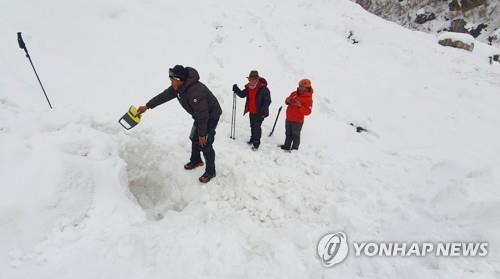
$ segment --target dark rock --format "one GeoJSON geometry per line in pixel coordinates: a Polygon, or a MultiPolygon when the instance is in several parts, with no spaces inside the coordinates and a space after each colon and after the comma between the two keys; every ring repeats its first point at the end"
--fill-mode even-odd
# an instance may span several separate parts
{"type": "Polygon", "coordinates": [[[449,6],[449,10],[452,11],[460,11],[461,9],[461,7],[458,0],[452,0],[454,1],[450,2],[448,6],[449,6]]]}
{"type": "Polygon", "coordinates": [[[494,62],[492,61],[499,62],[500,62],[500,55],[492,55],[494,56],[489,56],[489,63],[491,64],[494,62]]]}
{"type": "Polygon", "coordinates": [[[450,11],[460,11],[465,12],[473,9],[479,6],[484,5],[486,4],[486,0],[454,0],[450,2],[448,6],[450,11]]]}
{"type": "Polygon", "coordinates": [[[492,45],[493,42],[498,42],[498,37],[495,35],[490,35],[492,36],[488,36],[487,40],[489,45],[492,45]]]}
{"type": "Polygon", "coordinates": [[[355,2],[358,4],[366,10],[370,10],[370,9],[372,5],[372,1],[370,0],[356,0],[355,2]]]}
{"type": "Polygon", "coordinates": [[[438,43],[443,46],[458,48],[466,50],[472,52],[474,48],[474,43],[470,43],[470,44],[463,42],[459,40],[448,38],[444,39],[440,39],[438,43]]]}
{"type": "Polygon", "coordinates": [[[355,38],[352,36],[354,35],[352,31],[349,31],[349,33],[347,39],[350,40],[351,43],[353,44],[357,44],[360,42],[355,38]]]}
{"type": "Polygon", "coordinates": [[[348,124],[356,128],[356,131],[357,133],[368,132],[368,130],[361,126],[355,125],[354,123],[350,123],[348,124]]]}
{"type": "Polygon", "coordinates": [[[482,30],[488,26],[488,25],[482,23],[477,26],[477,27],[470,30],[469,33],[470,34],[475,38],[476,38],[481,34],[482,30]]]}
{"type": "Polygon", "coordinates": [[[486,0],[461,0],[461,8],[463,12],[465,12],[473,9],[479,6],[484,5],[486,4],[486,0]]]}
{"type": "Polygon", "coordinates": [[[434,13],[430,12],[426,12],[422,14],[417,14],[415,21],[418,24],[422,24],[429,21],[434,20],[436,17],[434,13]]]}
{"type": "Polygon", "coordinates": [[[358,126],[357,128],[356,126],[356,132],[358,133],[367,132],[369,131],[364,128],[360,126],[358,126]]]}
{"type": "Polygon", "coordinates": [[[460,18],[452,21],[451,22],[449,30],[451,32],[463,33],[467,33],[467,31],[465,28],[465,26],[467,23],[464,19],[460,18]]]}

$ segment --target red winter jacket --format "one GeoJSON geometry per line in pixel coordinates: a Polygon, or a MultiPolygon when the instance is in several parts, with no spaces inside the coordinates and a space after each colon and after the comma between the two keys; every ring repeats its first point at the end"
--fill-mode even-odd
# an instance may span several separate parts
{"type": "Polygon", "coordinates": [[[285,103],[288,105],[286,113],[286,120],[294,122],[303,123],[304,121],[304,116],[308,115],[311,113],[313,101],[312,102],[312,97],[313,91],[311,87],[310,91],[304,92],[300,94],[297,93],[298,90],[291,93],[289,97],[286,99],[285,103]]]}

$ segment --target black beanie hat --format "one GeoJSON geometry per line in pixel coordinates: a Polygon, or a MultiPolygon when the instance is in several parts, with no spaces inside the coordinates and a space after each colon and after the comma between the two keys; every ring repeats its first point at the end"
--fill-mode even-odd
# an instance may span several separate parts
{"type": "Polygon", "coordinates": [[[188,73],[187,69],[181,65],[175,65],[173,68],[169,69],[169,77],[171,78],[178,79],[182,81],[185,81],[187,77],[188,73]]]}

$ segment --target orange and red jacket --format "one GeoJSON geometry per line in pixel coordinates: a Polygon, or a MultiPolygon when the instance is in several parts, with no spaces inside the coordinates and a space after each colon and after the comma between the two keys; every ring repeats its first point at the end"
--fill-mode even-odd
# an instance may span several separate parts
{"type": "Polygon", "coordinates": [[[291,93],[289,97],[286,99],[285,103],[288,105],[286,113],[286,120],[288,121],[302,123],[304,122],[304,116],[311,114],[313,101],[312,98],[313,91],[311,87],[311,90],[298,94],[298,90],[291,93]]]}

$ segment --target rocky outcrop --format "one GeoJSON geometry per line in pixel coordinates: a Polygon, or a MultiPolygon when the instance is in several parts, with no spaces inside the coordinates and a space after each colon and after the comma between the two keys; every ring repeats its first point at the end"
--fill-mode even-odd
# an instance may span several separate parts
{"type": "Polygon", "coordinates": [[[400,24],[406,27],[413,29],[427,32],[438,33],[445,31],[468,33],[479,40],[494,45],[500,45],[500,0],[350,0],[357,3],[367,10],[377,15],[400,24]]]}
{"type": "Polygon", "coordinates": [[[472,52],[474,48],[474,43],[471,43],[469,44],[462,41],[450,38],[445,38],[447,39],[443,39],[439,40],[439,44],[443,46],[458,48],[466,50],[472,52]]]}
{"type": "Polygon", "coordinates": [[[449,31],[453,32],[462,33],[467,33],[467,29],[465,27],[467,23],[463,18],[458,18],[460,19],[455,19],[451,21],[449,31]]]}
{"type": "Polygon", "coordinates": [[[439,36],[438,41],[438,43],[443,46],[450,47],[458,48],[466,50],[472,52],[474,48],[474,44],[475,40],[471,35],[467,34],[458,33],[450,32],[444,32],[439,36]]]}
{"type": "Polygon", "coordinates": [[[486,5],[486,0],[453,0],[448,4],[450,11],[459,11],[466,12],[482,5],[486,5]]]}
{"type": "Polygon", "coordinates": [[[419,24],[423,24],[427,22],[435,19],[436,17],[436,15],[434,13],[430,12],[424,12],[422,13],[417,13],[417,15],[415,21],[415,22],[419,24]]]}

